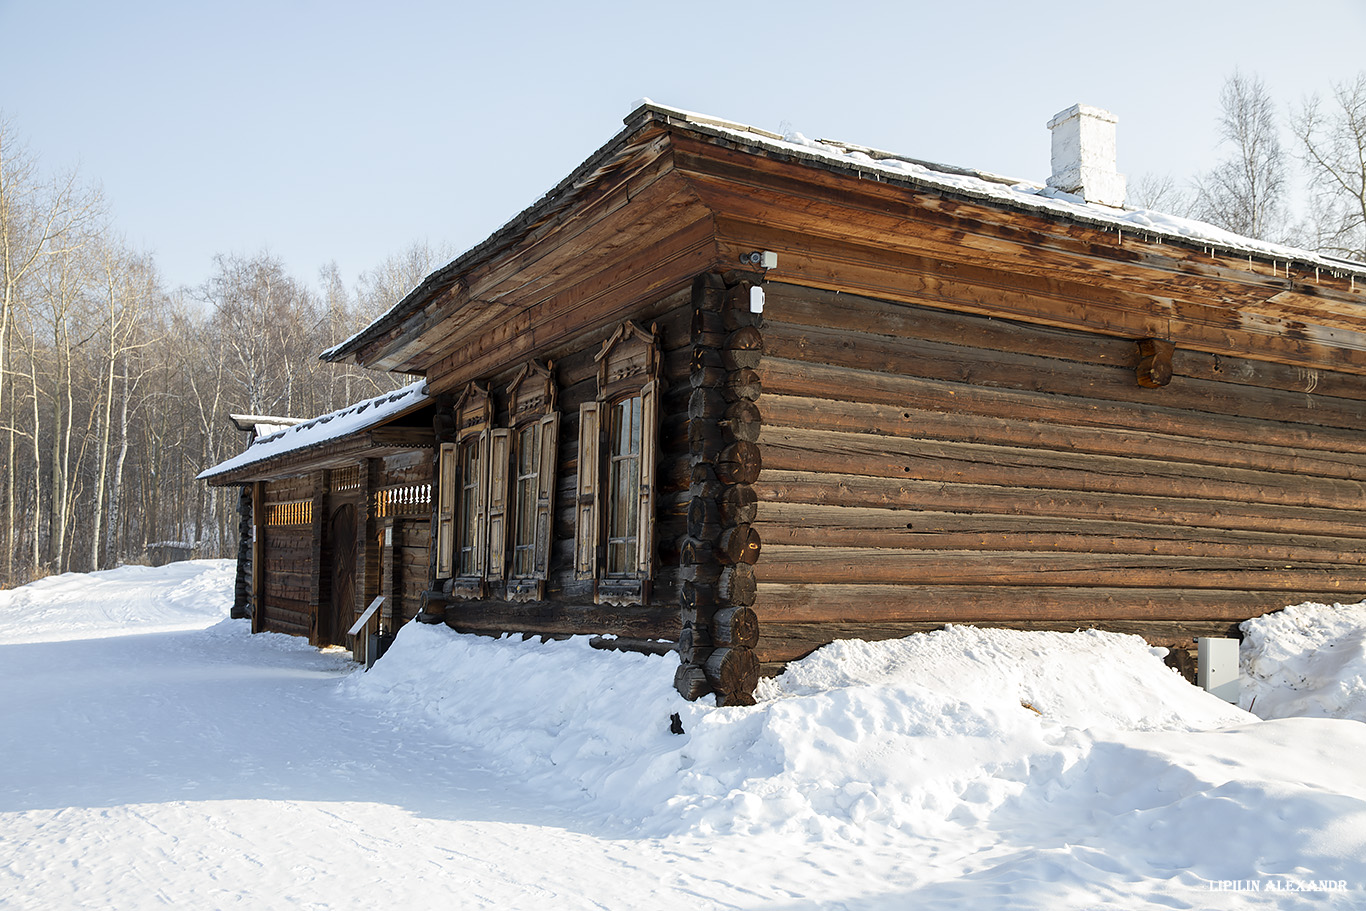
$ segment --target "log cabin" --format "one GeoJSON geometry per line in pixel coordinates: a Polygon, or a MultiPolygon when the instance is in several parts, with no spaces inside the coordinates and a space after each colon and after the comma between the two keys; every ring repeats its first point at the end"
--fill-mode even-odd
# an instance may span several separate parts
{"type": "Polygon", "coordinates": [[[313,503],[293,533],[258,517],[257,628],[285,628],[326,641],[389,578],[367,561],[392,561],[368,500],[396,479],[429,485],[429,513],[405,518],[404,581],[427,559],[421,591],[406,581],[396,624],[409,617],[481,634],[593,635],[602,647],[677,652],[681,693],[748,705],[758,678],[838,637],[888,638],[960,623],[1062,631],[1092,627],[1140,634],[1184,657],[1198,636],[1236,636],[1238,622],[1301,600],[1352,601],[1366,594],[1366,265],[1244,238],[1198,223],[1125,207],[1111,114],[1079,104],[1050,120],[1054,173],[1042,184],[924,162],[861,146],[776,133],[645,102],[625,119],[625,128],[546,195],[483,242],[432,274],[367,328],[322,357],[425,378],[402,423],[404,448],[388,449],[376,437],[291,451],[211,474],[210,483],[253,483],[258,510],[313,503]],[[326,553],[348,531],[335,520],[339,502],[357,503],[355,592],[332,620],[317,619],[340,554],[326,553]]]}

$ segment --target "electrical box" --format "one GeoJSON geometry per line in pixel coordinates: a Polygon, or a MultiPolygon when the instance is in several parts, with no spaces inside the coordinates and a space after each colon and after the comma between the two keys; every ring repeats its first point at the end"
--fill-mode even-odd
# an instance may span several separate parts
{"type": "Polygon", "coordinates": [[[1237,704],[1240,696],[1239,640],[1230,638],[1203,638],[1197,638],[1197,682],[1206,691],[1230,703],[1237,704]]]}

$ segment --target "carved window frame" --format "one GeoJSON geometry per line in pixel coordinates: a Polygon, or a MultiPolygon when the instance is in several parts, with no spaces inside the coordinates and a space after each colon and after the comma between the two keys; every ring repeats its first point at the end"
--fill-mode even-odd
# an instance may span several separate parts
{"type": "Polygon", "coordinates": [[[660,357],[656,325],[648,331],[627,320],[605,341],[596,359],[598,370],[597,398],[580,406],[579,448],[576,513],[575,579],[592,582],[595,603],[626,604],[647,604],[656,564],[655,544],[657,535],[656,502],[660,393],[660,357]],[[608,489],[603,482],[612,480],[612,409],[636,399],[640,402],[639,472],[627,489],[608,489]],[[618,505],[636,509],[637,529],[634,565],[625,570],[608,571],[609,515],[618,505]],[[619,503],[620,496],[632,500],[628,503],[619,503]]]}
{"type": "Polygon", "coordinates": [[[486,568],[489,533],[489,500],[493,439],[491,399],[486,388],[471,382],[452,407],[455,420],[455,441],[441,443],[438,466],[439,488],[438,492],[437,577],[447,581],[448,593],[457,598],[480,599],[486,596],[486,568]],[[468,561],[461,560],[468,553],[468,561]]]}
{"type": "Polygon", "coordinates": [[[542,365],[532,360],[518,372],[507,388],[509,411],[508,428],[498,432],[505,438],[501,458],[495,461],[491,509],[498,507],[498,517],[491,516],[490,572],[507,579],[507,599],[526,602],[544,600],[553,546],[554,502],[558,462],[559,415],[553,364],[542,365]]]}

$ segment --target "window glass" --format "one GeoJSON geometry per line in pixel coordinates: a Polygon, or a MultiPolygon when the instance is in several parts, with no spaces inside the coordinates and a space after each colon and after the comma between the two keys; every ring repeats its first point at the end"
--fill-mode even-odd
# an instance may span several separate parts
{"type": "Polygon", "coordinates": [[[478,439],[471,439],[461,445],[460,452],[461,479],[460,498],[459,574],[463,576],[478,575],[479,571],[476,543],[479,520],[478,485],[480,474],[478,439]]]}
{"type": "Polygon", "coordinates": [[[531,424],[516,434],[516,480],[514,506],[513,566],[512,575],[516,577],[531,577],[535,571],[536,516],[539,467],[539,424],[531,424]]]}
{"type": "Polygon", "coordinates": [[[618,400],[611,406],[608,437],[609,459],[607,527],[607,575],[619,576],[635,572],[639,526],[641,427],[642,416],[641,397],[637,395],[618,400]]]}

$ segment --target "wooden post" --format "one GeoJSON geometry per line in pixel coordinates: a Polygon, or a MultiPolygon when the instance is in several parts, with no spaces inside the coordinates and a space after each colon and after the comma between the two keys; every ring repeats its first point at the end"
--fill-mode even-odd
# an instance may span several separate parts
{"type": "Polygon", "coordinates": [[[252,611],[251,615],[252,633],[262,632],[266,614],[265,591],[266,536],[265,482],[259,481],[252,484],[252,506],[253,540],[251,590],[252,611]]]}
{"type": "Polygon", "coordinates": [[[324,577],[324,558],[329,514],[328,474],[326,470],[318,470],[311,474],[313,488],[311,502],[312,513],[308,603],[310,611],[309,630],[309,642],[316,646],[322,645],[321,615],[325,609],[324,604],[330,596],[330,579],[324,577]]]}

